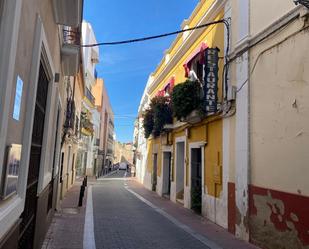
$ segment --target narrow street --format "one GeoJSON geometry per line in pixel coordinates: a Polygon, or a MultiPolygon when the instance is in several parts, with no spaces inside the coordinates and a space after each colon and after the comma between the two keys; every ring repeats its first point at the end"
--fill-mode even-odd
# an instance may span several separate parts
{"type": "Polygon", "coordinates": [[[191,0],[183,1],[33,0],[0,0],[0,249],[282,249],[309,249],[309,45],[309,0],[191,0]]]}
{"type": "Polygon", "coordinates": [[[95,240],[97,248],[119,248],[136,249],[141,248],[145,249],[150,248],[193,248],[210,248],[205,245],[177,226],[132,194],[128,189],[127,183],[118,177],[124,177],[124,170],[109,176],[93,187],[93,200],[95,240]]]}

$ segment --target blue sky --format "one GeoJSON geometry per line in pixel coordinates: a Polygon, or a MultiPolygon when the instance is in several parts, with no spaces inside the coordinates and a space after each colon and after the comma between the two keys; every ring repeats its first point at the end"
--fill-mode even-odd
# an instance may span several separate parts
{"type": "MultiPolygon", "coordinates": [[[[108,46],[100,47],[100,62],[97,66],[98,76],[104,79],[107,90],[115,116],[115,128],[117,139],[122,142],[132,141],[133,133],[134,121],[143,91],[150,73],[153,72],[163,56],[164,51],[169,47],[175,36],[172,36],[167,38],[159,39],[133,44],[114,46],[108,46]]],[[[115,1],[105,0],[84,0],[84,19],[92,24],[98,42],[104,42],[131,39],[174,31],[180,29],[181,24],[184,19],[188,18],[199,0],[119,0],[115,1]]]]}

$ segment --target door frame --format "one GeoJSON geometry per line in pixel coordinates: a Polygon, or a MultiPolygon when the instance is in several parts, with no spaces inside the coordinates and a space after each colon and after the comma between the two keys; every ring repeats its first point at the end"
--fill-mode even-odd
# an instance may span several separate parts
{"type": "Polygon", "coordinates": [[[188,179],[189,183],[188,185],[190,193],[189,197],[188,195],[189,200],[188,203],[190,210],[191,208],[191,184],[191,170],[192,156],[191,151],[192,153],[192,149],[201,149],[201,165],[202,173],[201,171],[202,177],[201,181],[202,183],[202,197],[201,195],[202,201],[202,207],[203,205],[203,196],[205,192],[205,147],[207,143],[206,143],[202,141],[198,141],[200,142],[195,142],[189,143],[189,160],[188,179]]]}
{"type": "Polygon", "coordinates": [[[176,195],[177,197],[177,153],[177,143],[184,143],[184,164],[183,171],[184,169],[183,185],[184,191],[187,184],[186,181],[187,175],[186,171],[187,173],[186,167],[187,169],[187,140],[186,136],[180,136],[182,137],[177,137],[175,140],[175,146],[174,151],[175,149],[174,166],[173,172],[174,180],[173,178],[175,185],[176,195]]]}
{"type": "Polygon", "coordinates": [[[162,181],[162,195],[166,193],[163,193],[164,182],[165,178],[164,173],[164,153],[171,153],[169,174],[169,186],[170,184],[169,190],[169,194],[171,194],[171,187],[173,172],[172,157],[173,147],[172,145],[170,146],[162,146],[162,150],[161,157],[162,157],[161,164],[161,169],[162,175],[161,173],[162,181]]]}

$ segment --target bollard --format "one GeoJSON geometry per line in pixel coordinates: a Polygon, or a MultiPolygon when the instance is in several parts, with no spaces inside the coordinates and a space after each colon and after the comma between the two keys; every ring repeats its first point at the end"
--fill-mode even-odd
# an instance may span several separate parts
{"type": "Polygon", "coordinates": [[[86,175],[84,179],[85,181],[85,187],[87,187],[87,177],[86,175]]]}
{"type": "Polygon", "coordinates": [[[79,200],[78,205],[80,208],[82,206],[83,200],[84,195],[85,187],[84,185],[81,185],[80,190],[79,200]]]}

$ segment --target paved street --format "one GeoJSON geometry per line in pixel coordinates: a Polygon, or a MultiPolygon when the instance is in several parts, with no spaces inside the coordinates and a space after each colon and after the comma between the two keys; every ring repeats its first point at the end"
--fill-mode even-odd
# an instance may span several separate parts
{"type": "Polygon", "coordinates": [[[107,177],[104,178],[124,178],[125,176],[128,177],[130,176],[130,174],[124,170],[117,170],[113,172],[105,176],[107,177]]]}
{"type": "Polygon", "coordinates": [[[125,171],[120,171],[107,177],[110,179],[101,181],[93,187],[94,232],[95,236],[96,248],[106,248],[110,249],[117,248],[128,249],[167,248],[172,249],[188,248],[192,249],[199,248],[209,248],[201,242],[179,227],[149,206],[140,200],[126,189],[127,185],[126,181],[117,179],[113,180],[110,178],[120,178],[124,176],[125,171]]]}

